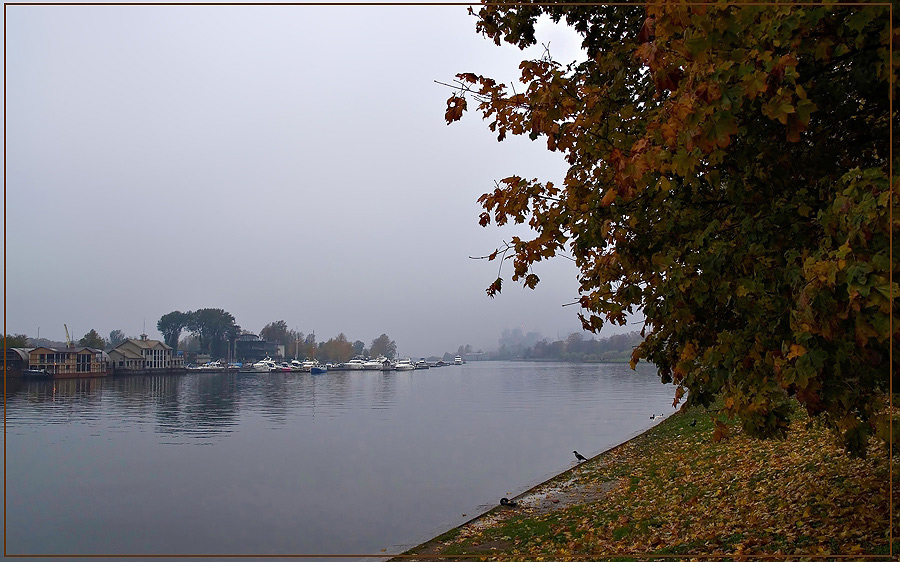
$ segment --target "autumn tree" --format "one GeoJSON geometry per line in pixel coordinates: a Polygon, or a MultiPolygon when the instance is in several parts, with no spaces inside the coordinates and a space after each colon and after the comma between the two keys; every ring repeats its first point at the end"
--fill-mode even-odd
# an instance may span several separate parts
{"type": "Polygon", "coordinates": [[[317,346],[315,333],[314,332],[307,335],[304,341],[300,342],[298,355],[311,360],[317,358],[317,346]]]}
{"type": "MultiPolygon", "coordinates": [[[[471,99],[499,140],[515,134],[546,142],[547,150],[561,153],[569,167],[562,184],[511,175],[482,196],[480,224],[528,223],[535,236],[513,238],[486,257],[511,262],[511,279],[533,289],[540,282],[535,265],[560,254],[572,258],[579,269],[581,319],[585,329],[597,331],[607,322],[623,326],[629,313],[643,313],[645,339],[631,358],[655,363],[662,381],[676,384],[676,404],[687,392],[686,405],[707,405],[720,396],[725,414],[738,417],[745,432],[763,437],[784,435],[793,398],[833,428],[848,450],[860,455],[873,432],[887,438],[886,404],[890,373],[899,371],[896,359],[890,364],[889,347],[900,338],[892,297],[898,290],[888,244],[899,223],[896,203],[900,182],[890,175],[890,95],[896,95],[899,55],[890,60],[889,47],[899,28],[883,6],[683,4],[652,2],[627,6],[574,6],[484,3],[475,28],[497,44],[534,45],[537,16],[565,23],[582,36],[586,60],[566,65],[545,56],[520,63],[522,85],[510,89],[490,77],[461,73],[445,114],[448,124],[461,118],[471,99]]],[[[501,276],[488,287],[490,297],[501,291],[501,276]]]]}
{"type": "Polygon", "coordinates": [[[158,321],[157,326],[157,330],[163,335],[164,343],[172,348],[173,353],[177,352],[179,339],[181,333],[190,323],[193,313],[189,311],[185,313],[176,310],[162,316],[158,321]]]}
{"type": "Polygon", "coordinates": [[[389,359],[393,359],[397,352],[397,348],[396,343],[385,334],[382,334],[372,341],[369,350],[369,355],[373,357],[383,356],[389,359]]]}
{"type": "Polygon", "coordinates": [[[92,329],[79,340],[78,345],[95,349],[104,349],[106,345],[106,340],[93,329],[92,329]]]}
{"type": "Polygon", "coordinates": [[[348,361],[352,356],[352,345],[344,334],[340,333],[336,338],[330,338],[325,342],[320,343],[318,347],[318,356],[321,361],[342,362],[348,361]]]}
{"type": "Polygon", "coordinates": [[[305,334],[301,332],[292,329],[287,331],[287,338],[288,342],[286,346],[286,356],[293,357],[298,357],[305,356],[304,351],[304,344],[305,334]]]}

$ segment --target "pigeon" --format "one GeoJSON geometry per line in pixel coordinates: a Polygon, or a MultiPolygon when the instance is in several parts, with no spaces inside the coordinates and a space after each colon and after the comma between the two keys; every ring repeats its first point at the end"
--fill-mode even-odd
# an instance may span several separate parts
{"type": "Polygon", "coordinates": [[[576,458],[579,462],[582,461],[587,461],[587,458],[582,455],[576,451],[573,451],[574,454],[576,458]]]}
{"type": "Polygon", "coordinates": [[[695,420],[697,419],[695,419],[691,421],[689,425],[693,427],[694,426],[696,426],[697,421],[695,420]]]}
{"type": "Polygon", "coordinates": [[[517,503],[516,502],[505,497],[504,497],[500,499],[500,504],[501,506],[510,507],[517,507],[517,503]]]}

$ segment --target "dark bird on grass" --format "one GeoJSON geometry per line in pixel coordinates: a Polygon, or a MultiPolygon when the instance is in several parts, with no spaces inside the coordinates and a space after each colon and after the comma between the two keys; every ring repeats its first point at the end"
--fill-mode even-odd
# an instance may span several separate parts
{"type": "Polygon", "coordinates": [[[697,421],[695,420],[697,419],[695,419],[691,421],[689,425],[693,427],[694,426],[696,426],[697,421]]]}
{"type": "Polygon", "coordinates": [[[501,506],[510,507],[517,507],[517,502],[507,499],[509,498],[503,497],[505,498],[501,498],[500,503],[501,506]]]}
{"type": "Polygon", "coordinates": [[[587,461],[587,458],[586,458],[582,455],[576,451],[573,451],[574,454],[576,458],[579,462],[582,461],[587,461]]]}

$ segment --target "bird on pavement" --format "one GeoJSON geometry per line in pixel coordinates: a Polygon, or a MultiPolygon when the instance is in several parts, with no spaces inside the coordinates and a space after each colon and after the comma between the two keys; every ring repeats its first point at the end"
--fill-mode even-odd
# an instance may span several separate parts
{"type": "Polygon", "coordinates": [[[576,451],[573,451],[574,454],[576,458],[579,462],[582,461],[587,461],[587,458],[582,455],[576,451]]]}
{"type": "Polygon", "coordinates": [[[505,497],[500,499],[500,505],[508,507],[516,507],[517,503],[516,502],[505,497]]]}

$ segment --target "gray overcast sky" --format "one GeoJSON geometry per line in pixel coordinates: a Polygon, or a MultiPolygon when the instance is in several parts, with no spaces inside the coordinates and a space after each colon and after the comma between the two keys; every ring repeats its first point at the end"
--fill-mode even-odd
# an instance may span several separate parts
{"type": "MultiPolygon", "coordinates": [[[[578,297],[575,265],[560,259],[536,268],[543,282],[533,291],[508,283],[502,295],[491,301],[483,291],[496,275],[497,264],[467,258],[487,254],[514,231],[479,227],[477,197],[509,174],[560,181],[566,169],[561,155],[548,153],[543,142],[517,138],[498,143],[474,110],[450,127],[442,119],[450,91],[433,80],[450,81],[457,72],[475,72],[513,81],[520,60],[541,57],[543,46],[526,51],[495,45],[474,32],[475,20],[464,7],[432,6],[11,6],[7,8],[6,331],[63,340],[63,322],[77,339],[93,328],[105,337],[114,329],[157,337],[156,322],[165,312],[212,307],[229,310],[243,328],[257,333],[266,323],[284,319],[290,327],[326,339],[341,333],[368,343],[383,332],[394,338],[402,355],[440,354],[467,343],[482,349],[495,348],[503,329],[516,327],[554,337],[580,329],[575,306],[561,307],[578,297]]],[[[554,57],[566,63],[579,56],[577,38],[548,24],[538,42],[549,42],[554,57]]]]}

